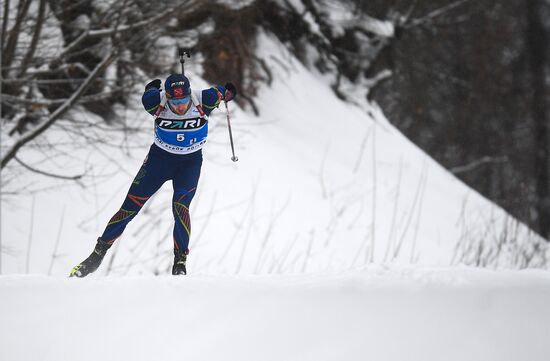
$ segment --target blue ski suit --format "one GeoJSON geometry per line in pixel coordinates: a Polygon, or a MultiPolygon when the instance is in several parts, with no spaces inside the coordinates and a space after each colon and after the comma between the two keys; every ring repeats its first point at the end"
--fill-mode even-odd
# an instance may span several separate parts
{"type": "Polygon", "coordinates": [[[189,209],[190,204],[196,192],[202,164],[202,148],[205,144],[208,133],[208,121],[207,117],[220,103],[224,99],[226,90],[223,86],[219,85],[196,93],[185,115],[179,115],[173,112],[168,105],[161,107],[162,90],[153,86],[146,88],[142,98],[143,107],[152,115],[157,115],[155,122],[155,141],[133,181],[121,207],[109,221],[100,239],[104,243],[111,245],[123,232],[128,223],[135,217],[147,201],[166,181],[171,180],[173,188],[172,209],[175,222],[173,233],[174,250],[187,254],[191,229],[189,209]]]}

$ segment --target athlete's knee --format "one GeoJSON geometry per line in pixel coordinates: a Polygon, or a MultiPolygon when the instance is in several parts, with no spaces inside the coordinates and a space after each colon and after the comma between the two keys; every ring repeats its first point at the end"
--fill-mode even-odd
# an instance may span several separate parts
{"type": "Polygon", "coordinates": [[[136,209],[138,212],[140,208],[141,209],[150,197],[151,196],[140,196],[128,193],[124,203],[127,207],[127,208],[136,209]]]}
{"type": "Polygon", "coordinates": [[[180,203],[186,205],[188,208],[194,196],[196,191],[196,187],[190,188],[192,189],[182,191],[182,190],[175,191],[174,194],[173,199],[174,203],[180,203]]]}

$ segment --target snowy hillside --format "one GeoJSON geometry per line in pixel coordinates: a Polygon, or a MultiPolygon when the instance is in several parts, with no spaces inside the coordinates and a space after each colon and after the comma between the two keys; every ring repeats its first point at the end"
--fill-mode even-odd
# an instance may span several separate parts
{"type": "Polygon", "coordinates": [[[145,276],[97,278],[79,280],[38,276],[0,276],[0,359],[14,361],[39,360],[184,360],[295,361],[358,360],[489,361],[546,361],[550,352],[548,337],[550,333],[550,274],[545,271],[492,271],[466,268],[440,269],[370,267],[365,269],[330,275],[290,276],[219,276],[193,275],[183,278],[145,276]]]}
{"type": "MultiPolygon", "coordinates": [[[[255,101],[261,113],[259,117],[230,105],[239,163],[232,163],[224,112],[220,111],[214,116],[198,193],[191,207],[193,232],[190,246],[189,273],[234,274],[296,273],[345,270],[374,262],[433,265],[449,265],[461,263],[495,267],[544,266],[543,250],[533,257],[535,246],[540,240],[498,208],[452,176],[391,126],[376,105],[355,106],[338,99],[321,76],[308,70],[271,37],[261,34],[258,51],[274,75],[272,85],[262,87],[255,101]]],[[[39,145],[20,154],[22,158],[54,173],[70,174],[87,173],[84,184],[49,179],[40,175],[26,172],[8,182],[8,191],[20,191],[16,196],[4,195],[2,217],[3,273],[46,273],[66,275],[72,266],[88,255],[107,221],[118,208],[152,141],[151,118],[142,110],[137,93],[133,109],[122,109],[126,126],[139,129],[127,136],[106,127],[86,129],[86,123],[101,123],[101,119],[84,112],[73,112],[70,121],[60,122],[49,137],[66,145],[66,158],[44,159],[45,148],[39,145]],[[70,130],[81,137],[68,138],[67,130],[75,121],[84,126],[70,130]]],[[[171,185],[166,183],[129,226],[100,270],[104,274],[165,274],[170,266],[172,241],[171,185]]],[[[198,64],[190,64],[189,73],[194,89],[207,87],[198,64]]]]}

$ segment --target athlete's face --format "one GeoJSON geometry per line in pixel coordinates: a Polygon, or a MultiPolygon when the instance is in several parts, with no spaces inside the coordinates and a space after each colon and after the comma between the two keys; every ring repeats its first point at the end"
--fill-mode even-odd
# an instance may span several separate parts
{"type": "Polygon", "coordinates": [[[188,96],[184,98],[168,99],[168,103],[170,107],[173,112],[179,115],[184,115],[187,111],[190,105],[190,97],[188,96]]]}

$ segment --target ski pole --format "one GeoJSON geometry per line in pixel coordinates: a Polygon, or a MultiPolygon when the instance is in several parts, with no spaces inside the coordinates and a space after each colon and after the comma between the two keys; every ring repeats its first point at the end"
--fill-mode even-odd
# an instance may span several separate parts
{"type": "Polygon", "coordinates": [[[182,48],[179,48],[179,52],[180,60],[182,71],[182,75],[185,75],[184,70],[184,64],[185,60],[184,57],[186,54],[189,59],[190,57],[190,53],[189,51],[182,48]]]}
{"type": "MultiPolygon", "coordinates": [[[[238,157],[235,155],[233,138],[232,135],[232,131],[230,121],[230,116],[228,106],[226,101],[224,101],[226,110],[227,120],[230,139],[232,154],[231,160],[234,162],[238,162],[238,157]]],[[[180,59],[179,60],[181,65],[182,71],[182,75],[186,76],[185,75],[184,70],[185,54],[189,59],[191,55],[189,51],[179,47],[179,55],[180,59]]],[[[207,117],[201,106],[196,98],[193,93],[191,95],[192,101],[200,112],[201,116],[207,117]]]]}
{"type": "Polygon", "coordinates": [[[230,121],[230,116],[228,106],[226,101],[224,99],[224,102],[226,110],[227,119],[229,134],[232,152],[232,156],[231,159],[233,162],[237,162],[238,161],[238,157],[235,155],[234,144],[232,135],[232,131],[230,121]]]}
{"type": "MultiPolygon", "coordinates": [[[[184,75],[184,65],[185,59],[184,57],[186,54],[189,59],[190,57],[190,53],[189,51],[182,48],[179,48],[179,52],[180,60],[182,71],[182,75],[184,75]]],[[[154,116],[155,116],[155,121],[160,115],[160,113],[164,110],[167,101],[166,96],[161,96],[161,101],[154,116]]],[[[199,109],[200,111],[203,109],[199,109]]]]}
{"type": "MultiPolygon", "coordinates": [[[[206,118],[207,120],[208,118],[197,98],[193,92],[191,92],[190,97],[191,95],[191,100],[192,102],[198,110],[201,116],[206,118]]],[[[191,55],[189,50],[186,50],[182,48],[179,48],[179,54],[182,71],[182,75],[185,76],[184,72],[185,54],[189,59],[191,55]]]]}

